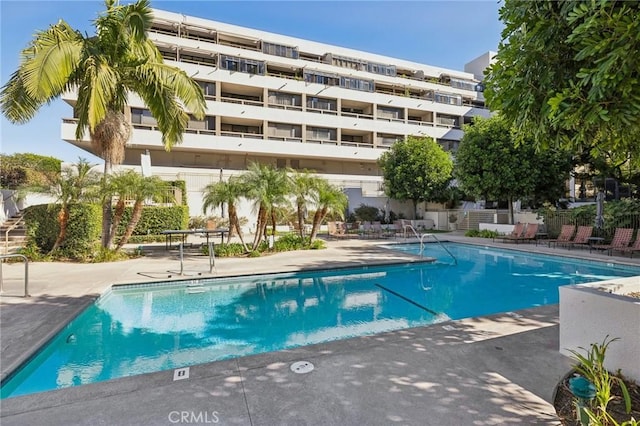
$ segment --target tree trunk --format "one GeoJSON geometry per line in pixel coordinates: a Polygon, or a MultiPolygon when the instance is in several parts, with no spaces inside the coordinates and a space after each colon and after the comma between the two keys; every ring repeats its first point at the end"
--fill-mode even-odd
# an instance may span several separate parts
{"type": "Polygon", "coordinates": [[[508,196],[508,208],[509,214],[508,212],[509,220],[509,224],[513,224],[515,223],[514,216],[513,202],[513,198],[512,196],[508,196]]]}
{"type": "Polygon", "coordinates": [[[418,201],[417,199],[413,199],[411,200],[413,204],[414,219],[417,219],[417,205],[418,201]]]}
{"type": "Polygon", "coordinates": [[[304,238],[304,212],[303,214],[304,203],[298,201],[297,206],[297,214],[299,230],[299,234],[302,239],[304,238]]]}
{"type": "MultiPolygon", "coordinates": [[[[102,247],[108,249],[110,248],[112,243],[111,234],[112,217],[111,202],[111,197],[107,197],[103,202],[102,209],[102,238],[101,236],[102,247]]],[[[111,161],[107,158],[105,158],[103,184],[106,184],[107,177],[112,173],[112,165],[111,161]]]]}
{"type": "Polygon", "coordinates": [[[266,228],[267,222],[266,217],[267,213],[263,206],[260,206],[258,213],[256,227],[256,233],[254,237],[253,245],[252,246],[252,250],[256,250],[258,247],[263,235],[266,228]]]}
{"type": "MultiPolygon", "coordinates": [[[[271,212],[272,232],[270,242],[272,238],[272,240],[275,241],[276,231],[276,218],[275,209],[272,208],[271,212]]],[[[270,250],[272,249],[271,247],[270,250]]]]}
{"type": "Polygon", "coordinates": [[[142,215],[143,200],[136,200],[133,209],[132,215],[130,220],[126,228],[125,232],[123,236],[118,243],[115,250],[117,251],[123,247],[123,245],[127,243],[133,232],[142,215]]]}
{"type": "Polygon", "coordinates": [[[235,229],[244,248],[245,252],[249,251],[247,246],[243,238],[243,237],[239,221],[235,207],[233,204],[229,204],[228,210],[230,226],[229,242],[231,237],[231,229],[235,229]]]}
{"type": "Polygon", "coordinates": [[[313,220],[312,228],[310,236],[309,245],[315,239],[318,231],[322,222],[322,221],[326,215],[327,208],[322,208],[324,209],[319,209],[315,212],[313,220]],[[323,213],[324,210],[324,215],[323,213]]]}
{"type": "Polygon", "coordinates": [[[113,219],[111,227],[110,237],[109,241],[114,241],[117,231],[117,229],[122,219],[124,213],[125,207],[124,201],[121,196],[116,205],[115,210],[113,215],[113,219]]]}
{"type": "Polygon", "coordinates": [[[66,236],[67,226],[68,226],[69,214],[68,207],[66,206],[59,211],[58,215],[58,219],[60,230],[59,228],[59,233],[53,246],[49,253],[50,254],[59,248],[66,236]]]}

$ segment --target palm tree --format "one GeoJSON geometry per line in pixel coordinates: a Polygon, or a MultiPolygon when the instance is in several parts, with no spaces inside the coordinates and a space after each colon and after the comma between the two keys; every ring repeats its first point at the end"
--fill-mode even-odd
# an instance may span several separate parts
{"type": "Polygon", "coordinates": [[[310,236],[310,242],[314,240],[321,224],[324,220],[328,213],[332,212],[342,216],[348,204],[348,198],[344,192],[339,188],[330,184],[326,181],[322,180],[322,183],[317,187],[313,193],[313,200],[317,207],[313,220],[312,228],[310,236]]]}
{"type": "Polygon", "coordinates": [[[287,203],[287,196],[289,193],[289,183],[286,169],[278,169],[270,165],[265,165],[257,163],[251,163],[248,168],[246,173],[241,178],[244,185],[246,198],[254,201],[254,206],[257,211],[257,217],[256,232],[253,243],[252,250],[256,250],[262,240],[263,235],[265,234],[269,219],[271,219],[273,232],[275,236],[275,212],[276,207],[287,203]]]}
{"type": "Polygon", "coordinates": [[[294,173],[291,179],[291,186],[293,194],[295,197],[296,209],[299,232],[300,237],[304,239],[304,229],[305,217],[307,209],[307,205],[311,200],[311,194],[320,184],[320,179],[306,170],[294,173]]]}
{"type": "Polygon", "coordinates": [[[51,193],[55,195],[60,205],[60,209],[57,215],[57,220],[59,224],[59,232],[50,252],[51,253],[58,249],[65,240],[70,214],[70,205],[85,201],[92,201],[98,199],[98,189],[100,180],[99,175],[92,170],[93,165],[83,158],[79,158],[78,162],[69,168],[63,169],[60,175],[52,182],[51,189],[51,193]]]}
{"type": "MultiPolygon", "coordinates": [[[[105,175],[111,174],[113,165],[123,162],[125,146],[131,133],[131,125],[125,115],[128,95],[133,92],[141,97],[157,121],[166,150],[182,141],[183,132],[188,122],[188,115],[183,106],[198,119],[203,119],[206,108],[203,92],[197,83],[181,70],[163,63],[161,54],[147,35],[152,19],[152,12],[148,0],[139,0],[135,3],[122,6],[115,0],[105,0],[106,10],[94,22],[96,33],[92,36],[84,35],[62,20],[43,31],[37,32],[34,38],[22,52],[20,65],[0,91],[0,108],[5,117],[13,123],[24,123],[32,119],[40,108],[70,90],[77,90],[77,101],[73,110],[78,119],[76,138],[80,141],[88,128],[93,149],[104,161],[105,175]]],[[[110,247],[111,201],[107,199],[103,204],[102,245],[110,247]]]]}
{"type": "Polygon", "coordinates": [[[132,192],[136,184],[139,179],[139,175],[133,170],[128,170],[114,174],[109,177],[105,186],[103,186],[103,196],[110,200],[114,197],[118,198],[115,208],[113,212],[113,217],[109,241],[113,241],[116,235],[119,226],[124,215],[126,204],[126,200],[132,196],[132,192]]]}
{"type": "Polygon", "coordinates": [[[134,172],[129,178],[133,178],[131,182],[131,195],[133,195],[135,201],[130,219],[126,227],[124,234],[118,243],[115,249],[117,251],[123,247],[128,241],[132,234],[142,215],[143,204],[145,200],[150,199],[158,200],[167,195],[168,184],[156,176],[144,177],[134,172]]]}
{"type": "Polygon", "coordinates": [[[245,250],[249,251],[243,238],[240,223],[237,215],[236,204],[242,196],[244,192],[244,188],[241,181],[237,178],[232,177],[226,182],[223,181],[207,185],[204,190],[203,201],[203,213],[205,214],[211,208],[221,206],[226,203],[228,208],[229,224],[230,231],[229,236],[231,237],[232,231],[236,231],[245,250]]]}

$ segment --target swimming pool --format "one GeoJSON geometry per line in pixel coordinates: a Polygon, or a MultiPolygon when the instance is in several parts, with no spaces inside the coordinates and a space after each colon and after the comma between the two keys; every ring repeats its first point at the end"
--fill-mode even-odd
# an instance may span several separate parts
{"type": "MultiPolygon", "coordinates": [[[[439,259],[434,263],[419,263],[361,268],[200,280],[113,287],[69,324],[28,363],[3,384],[1,394],[3,398],[242,356],[392,330],[431,324],[443,321],[515,310],[558,302],[558,286],[640,274],[640,269],[497,249],[448,243],[447,247],[457,257],[457,263],[437,244],[427,244],[426,255],[439,259]]],[[[392,246],[394,250],[418,252],[419,248],[415,244],[392,246]]]]}

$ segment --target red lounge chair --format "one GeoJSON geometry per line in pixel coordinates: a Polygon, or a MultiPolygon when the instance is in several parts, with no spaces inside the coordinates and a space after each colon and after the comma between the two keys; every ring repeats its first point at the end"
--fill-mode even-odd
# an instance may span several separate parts
{"type": "Polygon", "coordinates": [[[538,231],[539,225],[540,224],[534,223],[532,224],[528,224],[526,228],[525,233],[520,237],[515,239],[516,242],[521,241],[531,241],[536,240],[536,236],[538,231]]]}
{"type": "Polygon", "coordinates": [[[562,225],[562,227],[559,236],[555,239],[551,239],[546,242],[550,248],[552,243],[565,243],[570,242],[573,235],[575,231],[576,227],[575,225],[562,225]]]}
{"type": "Polygon", "coordinates": [[[585,246],[589,244],[589,238],[591,238],[593,231],[593,226],[579,226],[575,236],[573,240],[568,242],[562,243],[567,245],[569,249],[575,245],[581,245],[585,246]]]}
{"type": "Polygon", "coordinates": [[[637,251],[640,251],[640,229],[638,229],[635,241],[633,245],[632,246],[619,249],[621,252],[625,253],[629,252],[631,258],[633,257],[633,253],[637,251]]]}
{"type": "Polygon", "coordinates": [[[620,250],[624,249],[628,247],[633,235],[633,228],[616,228],[614,236],[610,244],[606,245],[597,245],[590,247],[593,249],[603,250],[607,250],[609,256],[611,255],[613,250],[620,250]]]}
{"type": "Polygon", "coordinates": [[[508,240],[513,240],[518,238],[522,236],[524,230],[525,224],[521,223],[515,223],[514,228],[511,233],[497,238],[501,238],[503,241],[508,240]]]}

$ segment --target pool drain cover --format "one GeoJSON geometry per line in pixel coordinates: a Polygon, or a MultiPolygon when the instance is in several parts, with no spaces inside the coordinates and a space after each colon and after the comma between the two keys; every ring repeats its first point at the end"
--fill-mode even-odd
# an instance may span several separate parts
{"type": "Polygon", "coordinates": [[[291,364],[290,368],[294,373],[301,374],[305,374],[310,372],[314,370],[314,365],[311,363],[307,361],[299,361],[292,364],[291,364]]]}

